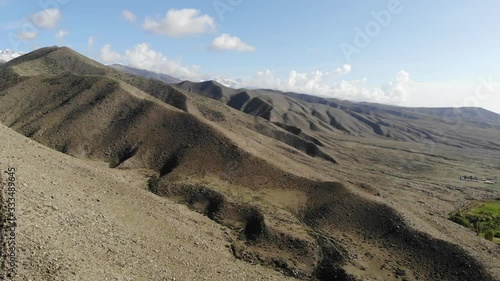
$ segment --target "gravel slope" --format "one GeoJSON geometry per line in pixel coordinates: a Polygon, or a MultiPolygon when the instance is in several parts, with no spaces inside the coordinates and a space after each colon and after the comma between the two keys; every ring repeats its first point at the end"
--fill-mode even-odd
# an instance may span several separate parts
{"type": "Polygon", "coordinates": [[[106,164],[81,160],[56,152],[28,139],[0,124],[0,166],[3,170],[9,165],[18,169],[17,217],[19,225],[17,231],[19,270],[15,280],[211,280],[289,280],[277,271],[235,259],[232,254],[223,228],[207,218],[170,201],[156,196],[145,190],[144,182],[137,176],[141,171],[122,171],[108,168],[106,164]]]}

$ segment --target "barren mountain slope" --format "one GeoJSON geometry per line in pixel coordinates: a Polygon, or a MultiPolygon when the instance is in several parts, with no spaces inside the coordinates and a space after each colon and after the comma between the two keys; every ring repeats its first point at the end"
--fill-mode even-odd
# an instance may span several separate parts
{"type": "Polygon", "coordinates": [[[255,280],[290,280],[274,270],[240,261],[233,257],[225,228],[183,206],[157,196],[147,190],[144,170],[121,170],[108,168],[105,163],[77,159],[52,150],[24,137],[0,124],[0,166],[3,171],[9,166],[16,168],[18,177],[17,202],[17,217],[19,224],[17,229],[19,270],[16,280],[146,280],[255,280]]]}
{"type": "MultiPolygon", "coordinates": [[[[449,189],[456,184],[454,173],[462,173],[465,166],[471,171],[485,173],[495,168],[495,145],[500,142],[495,128],[477,128],[464,123],[460,134],[450,129],[449,134],[459,135],[453,140],[466,144],[457,154],[457,148],[440,141],[428,147],[426,142],[400,141],[376,133],[365,112],[358,112],[310,102],[280,94],[278,99],[284,99],[306,113],[312,108],[335,112],[338,120],[344,116],[352,128],[365,128],[357,134],[347,133],[324,121],[324,130],[300,127],[284,122],[270,122],[261,116],[272,102],[257,97],[241,111],[218,101],[173,88],[158,81],[122,74],[78,55],[66,48],[50,48],[41,50],[13,61],[1,68],[0,93],[0,122],[47,146],[77,157],[107,162],[135,180],[140,181],[152,192],[182,203],[227,227],[227,236],[233,255],[243,260],[272,267],[288,275],[304,279],[332,280],[336,275],[339,280],[398,280],[402,278],[426,280],[493,280],[500,275],[498,264],[493,259],[499,256],[498,248],[446,220],[447,213],[468,200],[498,196],[498,191],[478,188],[449,189]],[[129,173],[130,169],[146,169],[150,180],[129,173]],[[477,145],[469,145],[483,134],[492,138],[477,145]],[[367,125],[374,133],[364,134],[367,125]]],[[[429,115],[421,115],[422,124],[432,124],[438,132],[445,126],[437,119],[433,124],[429,115]]],[[[312,118],[305,114],[284,106],[300,122],[312,118]]],[[[408,126],[413,124],[398,117],[390,120],[408,126]]],[[[217,95],[207,90],[206,95],[217,95]]]]}
{"type": "Polygon", "coordinates": [[[212,81],[197,83],[186,81],[173,86],[193,93],[221,101],[236,109],[271,121],[288,130],[297,134],[311,133],[326,134],[343,134],[381,139],[390,139],[420,143],[437,143],[461,147],[479,147],[489,149],[497,149],[500,145],[497,138],[492,137],[492,133],[500,133],[500,115],[480,108],[408,108],[366,103],[355,103],[300,94],[268,90],[261,90],[231,89],[212,81]]]}

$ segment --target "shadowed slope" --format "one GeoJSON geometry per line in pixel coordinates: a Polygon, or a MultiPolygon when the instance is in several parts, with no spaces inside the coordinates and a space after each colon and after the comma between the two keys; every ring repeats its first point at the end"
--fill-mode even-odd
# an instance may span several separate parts
{"type": "Polygon", "coordinates": [[[212,81],[197,83],[186,81],[175,86],[203,96],[218,100],[246,113],[288,126],[296,127],[307,133],[311,132],[315,138],[317,134],[345,134],[370,138],[389,139],[408,142],[423,143],[436,143],[450,145],[457,147],[479,147],[489,149],[493,147],[484,139],[489,138],[491,130],[500,130],[500,115],[480,108],[409,108],[368,103],[357,103],[294,93],[269,90],[237,90],[229,88],[212,81]]]}
{"type": "MultiPolygon", "coordinates": [[[[71,51],[64,48],[33,55],[32,60],[22,59],[1,70],[6,80],[0,81],[0,121],[39,142],[62,152],[78,157],[107,161],[111,167],[148,169],[154,175],[148,183],[149,190],[185,204],[230,228],[227,233],[233,255],[240,259],[273,267],[293,277],[316,280],[354,280],[363,275],[361,261],[369,268],[369,275],[396,281],[404,273],[410,278],[433,280],[470,280],[473,276],[483,280],[494,280],[480,264],[459,246],[439,240],[410,226],[394,209],[385,204],[381,198],[372,194],[361,196],[352,185],[310,179],[306,172],[295,174],[288,170],[308,169],[310,164],[332,174],[327,178],[336,178],[335,171],[328,171],[336,161],[324,151],[334,151],[335,137],[349,132],[384,140],[394,127],[383,119],[383,115],[368,107],[326,104],[314,105],[271,91],[267,97],[256,97],[256,92],[243,94],[242,108],[246,108],[255,100],[248,113],[269,113],[269,119],[246,115],[221,103],[178,90],[158,81],[122,74],[71,55],[71,51]],[[290,169],[270,158],[280,152],[288,164],[299,158],[290,169]],[[377,253],[378,259],[365,257],[365,253],[377,253]],[[89,74],[94,67],[98,68],[96,74],[89,74]],[[61,57],[61,62],[48,60],[61,57]],[[312,157],[303,157],[299,150],[312,157]],[[314,123],[318,131],[310,129],[314,123]],[[55,69],[44,73],[44,68],[55,69]]],[[[219,85],[209,83],[204,85],[207,96],[223,101],[229,92],[219,85]]],[[[432,131],[416,128],[408,135],[432,131]]],[[[410,125],[398,119],[391,119],[402,127],[410,125]]],[[[414,113],[420,121],[423,115],[414,113]]]]}

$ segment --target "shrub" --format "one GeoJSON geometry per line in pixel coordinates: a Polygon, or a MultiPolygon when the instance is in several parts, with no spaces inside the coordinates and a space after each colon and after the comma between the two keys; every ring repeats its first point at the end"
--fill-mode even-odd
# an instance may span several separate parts
{"type": "Polygon", "coordinates": [[[494,235],[494,231],[491,229],[487,229],[485,232],[484,236],[485,238],[486,239],[490,241],[493,241],[494,235]]]}
{"type": "Polygon", "coordinates": [[[457,213],[450,217],[450,220],[461,225],[466,227],[469,228],[471,227],[470,221],[460,213],[457,213]]]}
{"type": "Polygon", "coordinates": [[[148,181],[148,190],[151,192],[156,194],[158,191],[158,189],[160,178],[157,177],[159,176],[153,175],[148,181]]]}
{"type": "Polygon", "coordinates": [[[476,222],[475,225],[475,230],[478,235],[482,232],[482,226],[480,222],[476,222]]]}

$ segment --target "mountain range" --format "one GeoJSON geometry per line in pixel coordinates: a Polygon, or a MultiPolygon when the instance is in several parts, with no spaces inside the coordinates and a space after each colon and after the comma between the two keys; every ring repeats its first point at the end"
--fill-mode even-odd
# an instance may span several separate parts
{"type": "MultiPolygon", "coordinates": [[[[130,179],[122,187],[96,186],[93,192],[103,192],[121,206],[128,202],[138,209],[132,215],[155,213],[150,207],[161,204],[178,204],[205,216],[225,231],[203,239],[203,243],[214,239],[227,241],[228,247],[220,250],[233,257],[228,267],[241,268],[240,261],[260,266],[285,278],[308,280],[498,280],[500,273],[498,246],[448,220],[449,214],[474,201],[500,198],[498,186],[487,188],[477,183],[464,183],[458,178],[466,173],[498,179],[500,149],[500,115],[480,108],[410,108],[368,103],[361,103],[265,89],[232,89],[214,81],[196,83],[123,66],[105,66],[66,47],[46,47],[18,57],[0,66],[0,122],[23,136],[51,149],[53,159],[65,159],[68,155],[110,175],[130,179]],[[131,194],[141,194],[140,201],[131,194]]],[[[61,270],[47,270],[43,275],[48,280],[71,280],[70,262],[76,254],[53,246],[47,251],[65,263],[61,270]]],[[[121,245],[104,245],[112,250],[95,254],[109,270],[119,274],[128,253],[121,245]]],[[[50,189],[62,193],[53,200],[55,205],[82,192],[77,184],[70,187],[54,185],[50,189]]],[[[19,276],[31,276],[41,262],[36,256],[25,255],[19,276]]],[[[22,231],[31,232],[45,223],[43,217],[26,214],[33,222],[22,231]]],[[[83,232],[71,236],[82,249],[92,241],[83,232]]],[[[102,277],[91,260],[82,262],[78,269],[87,268],[98,278],[102,277]]],[[[157,236],[169,235],[153,228],[148,239],[153,248],[157,236]]],[[[159,223],[173,216],[159,211],[153,216],[159,223]]],[[[199,223],[201,231],[194,226],[187,231],[209,233],[208,225],[199,223]]],[[[98,219],[98,223],[109,220],[118,225],[119,215],[98,219]]],[[[35,236],[25,247],[39,247],[41,242],[35,236]]],[[[138,260],[158,252],[134,252],[138,260]]],[[[177,274],[187,276],[189,268],[173,268],[177,274]]],[[[166,260],[174,258],[174,253],[162,252],[160,257],[166,260]]],[[[162,280],[161,273],[153,273],[146,280],[162,280]]],[[[91,225],[87,218],[73,214],[80,223],[91,225]]],[[[70,237],[61,236],[58,244],[70,243],[70,237]]],[[[132,236],[133,225],[119,233],[132,236]]],[[[179,220],[195,215],[183,213],[179,220]]]]}

